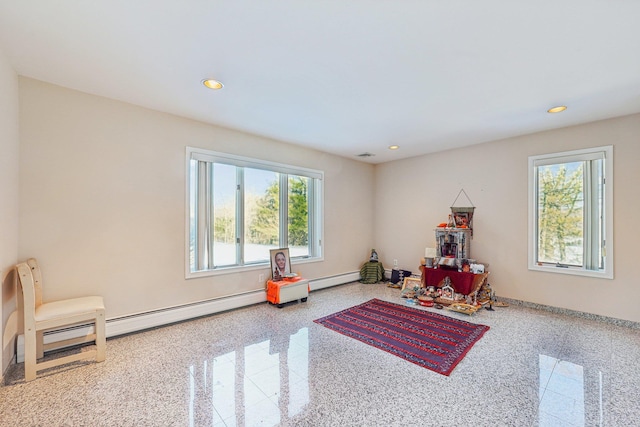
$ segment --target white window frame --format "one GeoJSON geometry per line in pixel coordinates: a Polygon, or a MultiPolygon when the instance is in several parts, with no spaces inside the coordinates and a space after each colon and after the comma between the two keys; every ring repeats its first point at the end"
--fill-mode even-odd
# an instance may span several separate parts
{"type": "MultiPolygon", "coordinates": [[[[613,145],[555,153],[532,156],[528,158],[528,170],[529,174],[528,191],[528,226],[529,230],[528,237],[529,246],[528,257],[528,270],[549,272],[554,273],[613,279],[614,275],[613,266],[614,255],[613,250],[614,246],[613,231],[613,145]],[[538,196],[537,167],[546,165],[588,160],[592,160],[601,157],[604,161],[604,191],[603,214],[604,223],[603,268],[597,270],[563,265],[541,264],[537,262],[538,238],[538,196]]],[[[593,244],[589,230],[589,221],[585,221],[584,240],[585,251],[589,251],[593,244]]],[[[585,199],[591,196],[585,193],[585,199]]]]}
{"type": "MultiPolygon", "coordinates": [[[[185,241],[185,275],[186,279],[262,269],[270,267],[270,261],[236,265],[196,271],[191,271],[190,250],[190,234],[191,226],[190,222],[191,174],[191,160],[195,160],[216,163],[222,163],[242,168],[246,167],[311,178],[313,190],[309,202],[309,215],[311,224],[309,232],[310,254],[304,257],[292,257],[291,262],[296,264],[323,261],[324,221],[324,171],[317,170],[235,155],[187,146],[186,151],[185,241]]],[[[238,201],[239,207],[237,215],[243,215],[243,202],[238,201]]],[[[287,194],[281,195],[281,206],[286,206],[287,194]]],[[[282,244],[283,236],[279,236],[282,244]]],[[[236,224],[241,220],[237,217],[236,224]]]]}

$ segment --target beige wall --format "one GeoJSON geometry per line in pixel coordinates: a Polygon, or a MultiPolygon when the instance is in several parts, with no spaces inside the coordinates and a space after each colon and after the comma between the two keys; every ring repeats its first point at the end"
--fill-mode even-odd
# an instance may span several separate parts
{"type": "Polygon", "coordinates": [[[17,190],[18,174],[18,148],[19,144],[18,123],[18,78],[6,59],[2,51],[0,51],[0,200],[0,281],[2,288],[2,303],[0,307],[0,313],[2,338],[2,364],[0,374],[4,373],[14,353],[14,339],[16,331],[15,296],[16,291],[12,269],[17,260],[18,230],[18,194],[17,190]]]}
{"type": "Polygon", "coordinates": [[[198,147],[325,171],[324,195],[325,207],[324,261],[292,266],[307,278],[320,278],[358,270],[373,243],[374,166],[259,137],[201,123],[20,77],[20,239],[18,247],[19,258],[37,257],[44,269],[44,299],[56,299],[94,293],[104,295],[109,318],[220,297],[265,288],[258,281],[258,273],[268,275],[270,269],[188,280],[184,279],[185,213],[185,146],[198,147]]]}
{"type": "Polygon", "coordinates": [[[475,146],[376,166],[376,200],[386,201],[389,206],[394,201],[394,209],[378,209],[375,220],[376,246],[384,249],[383,260],[387,265],[397,258],[400,266],[416,272],[425,247],[434,245],[434,227],[447,219],[449,208],[462,187],[475,205],[472,257],[490,264],[490,282],[500,296],[639,322],[640,289],[635,271],[638,263],[640,232],[634,221],[640,208],[640,169],[637,164],[640,159],[640,115],[633,115],[583,125],[482,144],[475,146]],[[529,271],[527,264],[527,214],[528,156],[605,145],[614,145],[614,196],[615,280],[609,280],[529,271]]]}

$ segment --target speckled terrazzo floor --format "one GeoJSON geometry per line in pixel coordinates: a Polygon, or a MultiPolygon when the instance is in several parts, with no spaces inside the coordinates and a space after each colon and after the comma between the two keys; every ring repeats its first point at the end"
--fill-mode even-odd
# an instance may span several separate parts
{"type": "Polygon", "coordinates": [[[446,426],[640,426],[640,330],[518,306],[479,311],[471,317],[446,311],[437,312],[492,327],[474,346],[448,378],[315,324],[313,320],[374,298],[400,302],[399,291],[381,284],[369,285],[354,283],[312,292],[307,303],[291,303],[281,310],[266,303],[132,335],[107,340],[107,360],[102,363],[79,363],[56,371],[40,373],[36,381],[24,383],[22,364],[12,366],[0,391],[0,426],[446,426]]]}

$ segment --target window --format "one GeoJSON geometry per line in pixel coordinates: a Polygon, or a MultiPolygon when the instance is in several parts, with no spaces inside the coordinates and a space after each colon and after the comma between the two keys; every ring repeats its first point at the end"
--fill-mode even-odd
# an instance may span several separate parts
{"type": "Polygon", "coordinates": [[[292,260],[321,259],[322,209],[322,188],[323,172],[314,170],[187,147],[187,277],[191,277],[233,271],[239,268],[263,267],[269,264],[269,249],[288,247],[292,260]]]}
{"type": "Polygon", "coordinates": [[[529,269],[599,277],[613,278],[613,146],[588,149],[529,157],[529,269]]]}

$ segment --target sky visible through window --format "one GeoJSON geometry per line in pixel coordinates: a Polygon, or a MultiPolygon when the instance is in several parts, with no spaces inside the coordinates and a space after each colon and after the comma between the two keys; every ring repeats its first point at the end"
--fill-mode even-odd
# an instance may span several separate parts
{"type": "MultiPolygon", "coordinates": [[[[231,203],[235,201],[236,189],[236,166],[217,163],[214,168],[214,180],[216,184],[214,187],[214,200],[222,204],[231,203]]],[[[258,197],[264,195],[268,187],[278,179],[278,174],[270,171],[246,168],[245,171],[245,178],[250,175],[251,179],[245,179],[245,193],[250,195],[254,195],[258,197]]]]}

